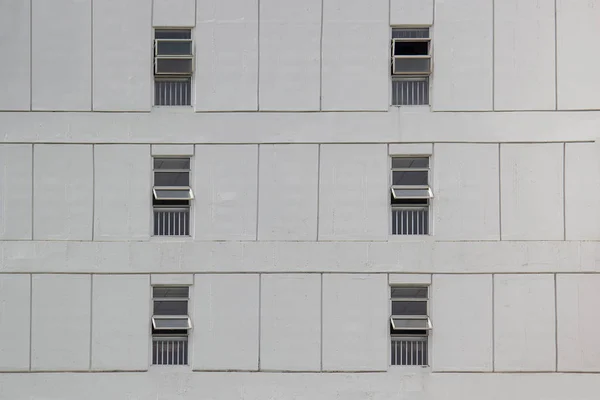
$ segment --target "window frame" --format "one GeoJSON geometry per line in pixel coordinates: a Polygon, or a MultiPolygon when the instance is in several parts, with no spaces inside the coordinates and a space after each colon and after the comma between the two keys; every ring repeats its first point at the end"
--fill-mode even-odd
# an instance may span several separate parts
{"type": "MultiPolygon", "coordinates": [[[[192,323],[189,315],[190,309],[189,310],[190,302],[190,291],[191,287],[188,285],[152,285],[151,302],[151,311],[152,309],[151,321],[153,330],[160,331],[186,330],[188,331],[192,329],[192,323]],[[187,302],[188,315],[183,315],[154,314],[154,310],[155,302],[169,302],[172,301],[183,301],[187,302]],[[188,288],[188,293],[186,297],[180,296],[174,296],[170,297],[164,296],[154,296],[154,288],[160,288],[171,288],[184,287],[188,288]],[[157,327],[156,320],[186,320],[186,327],[173,327],[165,328],[157,327]]],[[[155,336],[153,332],[152,336],[155,336]]]]}
{"type": "Polygon", "coordinates": [[[194,103],[194,93],[195,57],[194,27],[153,27],[153,34],[152,50],[153,58],[152,64],[153,76],[153,107],[192,107],[194,103]],[[190,60],[190,65],[189,70],[182,72],[164,72],[159,70],[159,60],[168,60],[170,59],[180,59],[190,60]],[[164,42],[190,42],[190,50],[189,54],[159,54],[158,44],[164,42]],[[157,99],[157,90],[164,86],[166,90],[175,95],[162,96],[161,99],[157,99]],[[177,35],[177,32],[186,37],[157,38],[157,34],[166,33],[177,35]],[[185,96],[180,92],[184,88],[185,96]],[[174,89],[169,85],[175,85],[174,89]],[[183,85],[180,87],[176,84],[183,85]]]}

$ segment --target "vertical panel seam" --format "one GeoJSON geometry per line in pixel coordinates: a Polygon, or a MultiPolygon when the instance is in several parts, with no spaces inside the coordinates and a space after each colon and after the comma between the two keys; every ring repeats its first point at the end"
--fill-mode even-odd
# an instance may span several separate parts
{"type": "Polygon", "coordinates": [[[94,285],[93,287],[94,274],[90,274],[90,314],[89,325],[90,329],[89,338],[89,366],[88,368],[91,372],[92,366],[92,355],[93,350],[92,346],[93,340],[92,341],[93,329],[93,291],[94,285]]]}
{"type": "Polygon", "coordinates": [[[91,240],[94,241],[95,223],[95,198],[96,192],[95,177],[95,144],[92,144],[92,216],[91,231],[92,229],[91,236],[91,240]]]}
{"type": "Polygon", "coordinates": [[[261,335],[262,313],[262,283],[261,285],[262,279],[262,275],[260,272],[258,275],[258,359],[257,357],[258,365],[257,370],[260,371],[261,369],[261,335]]]}
{"type": "Polygon", "coordinates": [[[495,314],[495,274],[491,274],[492,284],[491,293],[492,291],[492,299],[491,303],[492,311],[492,333],[491,331],[492,346],[491,350],[492,362],[491,369],[493,373],[495,370],[495,314]]]}
{"type": "Polygon", "coordinates": [[[319,241],[319,232],[320,220],[319,222],[320,214],[320,194],[321,172],[321,144],[318,144],[317,151],[318,160],[317,173],[317,193],[316,200],[317,204],[316,215],[316,241],[319,241]]]}
{"type": "Polygon", "coordinates": [[[320,303],[320,371],[323,371],[323,273],[320,273],[320,298],[321,296],[320,303]]]}
{"type": "Polygon", "coordinates": [[[30,111],[34,110],[33,109],[33,0],[29,0],[30,10],[30,20],[29,31],[30,35],[29,39],[30,39],[29,55],[30,59],[29,58],[30,70],[30,85],[29,89],[30,99],[29,98],[30,111]]]}
{"type": "Polygon", "coordinates": [[[91,40],[90,57],[91,62],[90,65],[90,69],[91,73],[90,78],[90,110],[93,111],[94,109],[93,95],[94,91],[94,15],[93,11],[94,7],[94,0],[90,0],[90,16],[91,20],[90,27],[91,40]]]}
{"type": "Polygon", "coordinates": [[[319,111],[322,111],[322,96],[323,92],[322,88],[323,80],[323,37],[324,15],[324,1],[326,0],[321,0],[321,10],[320,43],[320,70],[319,93],[319,111]]]}
{"type": "Polygon", "coordinates": [[[554,38],[555,44],[554,42],[555,60],[555,110],[558,110],[558,53],[557,55],[558,45],[557,41],[558,37],[557,30],[558,26],[557,21],[558,16],[557,11],[557,2],[558,1],[554,0],[554,38]]]}
{"type": "Polygon", "coordinates": [[[562,180],[563,202],[563,240],[567,240],[566,235],[567,231],[566,222],[566,143],[563,143],[563,147],[562,180]]]}
{"type": "Polygon", "coordinates": [[[261,66],[260,57],[260,33],[261,15],[260,11],[261,5],[260,0],[257,0],[257,111],[260,111],[260,64],[261,66]]]}
{"type": "Polygon", "coordinates": [[[492,0],[492,45],[491,49],[492,55],[492,111],[495,110],[495,0],[492,0]]]}
{"type": "Polygon", "coordinates": [[[259,144],[257,144],[257,178],[256,185],[257,189],[256,202],[256,216],[255,237],[255,241],[259,241],[259,216],[260,194],[260,151],[262,146],[259,144]]]}
{"type": "Polygon", "coordinates": [[[32,144],[31,147],[31,240],[34,240],[34,211],[35,213],[34,201],[35,179],[35,175],[34,152],[35,144],[32,144]]]}
{"type": "Polygon", "coordinates": [[[498,191],[499,201],[498,208],[499,216],[498,214],[499,220],[499,240],[501,241],[503,240],[502,231],[502,183],[501,160],[501,143],[498,143],[498,163],[499,193],[498,191]]]}
{"type": "Polygon", "coordinates": [[[557,275],[555,272],[554,277],[554,305],[555,327],[555,371],[558,372],[558,323],[557,296],[557,275]]]}
{"type": "Polygon", "coordinates": [[[33,324],[32,326],[33,320],[32,314],[33,306],[33,287],[32,282],[33,274],[29,274],[29,286],[30,290],[29,291],[30,296],[29,303],[30,301],[29,308],[29,371],[33,370],[32,369],[32,340],[33,324]]]}

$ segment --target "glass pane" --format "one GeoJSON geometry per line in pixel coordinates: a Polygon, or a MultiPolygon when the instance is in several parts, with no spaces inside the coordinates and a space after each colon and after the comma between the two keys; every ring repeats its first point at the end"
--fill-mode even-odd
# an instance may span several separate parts
{"type": "Polygon", "coordinates": [[[154,158],[154,169],[181,169],[190,170],[190,158],[154,158]]]}
{"type": "Polygon", "coordinates": [[[189,186],[189,172],[154,172],[154,186],[175,186],[184,187],[189,186]]]}
{"type": "Polygon", "coordinates": [[[392,315],[427,315],[427,301],[392,301],[392,315]]]}
{"type": "Polygon", "coordinates": [[[392,28],[392,38],[429,38],[429,28],[392,28]]]}
{"type": "Polygon", "coordinates": [[[188,74],[192,72],[192,59],[185,59],[157,59],[156,61],[157,65],[156,70],[158,73],[169,74],[188,74]]]}
{"type": "Polygon", "coordinates": [[[153,298],[189,298],[189,287],[153,287],[153,298]]]}
{"type": "Polygon", "coordinates": [[[159,41],[156,43],[157,49],[157,55],[192,55],[192,45],[191,41],[159,41]]]}
{"type": "Polygon", "coordinates": [[[428,73],[430,70],[430,58],[394,58],[394,73],[428,73]]]}
{"type": "Polygon", "coordinates": [[[154,189],[156,200],[188,200],[192,199],[191,191],[189,189],[181,190],[170,190],[154,189]]]}
{"type": "Polygon", "coordinates": [[[191,39],[191,29],[156,29],[155,32],[155,39],[191,39]]]}
{"type": "Polygon", "coordinates": [[[409,319],[393,318],[393,329],[397,329],[418,330],[429,329],[429,324],[427,319],[409,319]]]}
{"type": "Polygon", "coordinates": [[[428,185],[428,171],[393,171],[392,175],[393,180],[392,185],[419,185],[424,186],[428,185]]]}
{"type": "Polygon", "coordinates": [[[188,304],[187,300],[178,301],[160,301],[154,300],[153,315],[187,315],[188,311],[188,304]]]}
{"type": "Polygon", "coordinates": [[[392,168],[429,168],[429,157],[392,157],[392,168]]]}
{"type": "Polygon", "coordinates": [[[428,287],[391,287],[391,298],[427,298],[428,294],[428,287]]]}
{"type": "Polygon", "coordinates": [[[427,199],[432,197],[429,189],[400,189],[392,188],[393,198],[396,199],[407,199],[405,198],[414,199],[427,199]]]}
{"type": "Polygon", "coordinates": [[[429,41],[419,41],[415,42],[403,41],[399,41],[394,43],[394,55],[398,56],[401,55],[428,55],[429,51],[429,41]]]}
{"type": "Polygon", "coordinates": [[[189,324],[189,320],[186,316],[186,318],[177,318],[173,319],[159,318],[153,318],[155,325],[155,329],[188,329],[190,328],[189,324]]]}

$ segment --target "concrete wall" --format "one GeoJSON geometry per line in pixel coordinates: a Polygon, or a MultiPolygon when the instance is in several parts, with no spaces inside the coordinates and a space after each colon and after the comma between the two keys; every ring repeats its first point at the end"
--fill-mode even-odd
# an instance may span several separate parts
{"type": "Polygon", "coordinates": [[[0,35],[2,46],[3,58],[8,61],[0,63],[0,84],[3,94],[0,98],[0,110],[29,110],[31,106],[31,22],[31,1],[5,1],[0,4],[0,35]]]}
{"type": "Polygon", "coordinates": [[[152,23],[154,27],[192,27],[195,25],[196,17],[196,0],[153,0],[152,17],[152,23]]]}
{"type": "Polygon", "coordinates": [[[0,371],[28,371],[30,363],[30,342],[31,280],[30,275],[20,274],[11,274],[9,275],[0,275],[0,371]]]}
{"type": "Polygon", "coordinates": [[[414,25],[428,26],[432,25],[434,11],[433,0],[390,0],[390,25],[395,26],[405,25],[409,26],[414,25]]]}
{"type": "Polygon", "coordinates": [[[12,145],[0,145],[0,199],[0,240],[27,240],[32,238],[32,202],[33,178],[32,145],[24,144],[16,144],[12,145]]]}

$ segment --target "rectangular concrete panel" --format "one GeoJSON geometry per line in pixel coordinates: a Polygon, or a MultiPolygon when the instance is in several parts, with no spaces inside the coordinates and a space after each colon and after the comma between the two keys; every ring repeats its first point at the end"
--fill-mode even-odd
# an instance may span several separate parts
{"type": "Polygon", "coordinates": [[[600,333],[600,326],[597,316],[597,305],[600,298],[600,275],[596,274],[575,275],[567,274],[557,274],[556,279],[557,313],[558,365],[558,371],[565,372],[600,372],[600,344],[598,340],[600,333]]]}
{"type": "Polygon", "coordinates": [[[94,216],[94,240],[138,240],[147,239],[150,234],[152,169],[149,145],[94,145],[94,181],[95,185],[94,216]]]}
{"type": "Polygon", "coordinates": [[[555,99],[555,2],[551,0],[503,0],[494,2],[494,76],[495,110],[554,110],[556,106],[555,99]]]}
{"type": "Polygon", "coordinates": [[[387,111],[389,106],[390,44],[389,11],[389,0],[354,1],[342,0],[323,0],[322,56],[322,110],[332,111],[337,110],[347,111],[354,110],[387,111]]]}
{"type": "Polygon", "coordinates": [[[32,145],[26,144],[2,144],[0,148],[0,240],[28,240],[32,238],[32,182],[33,178],[32,163],[32,145]]]}
{"type": "Polygon", "coordinates": [[[144,370],[148,369],[149,359],[150,320],[150,303],[151,299],[149,275],[94,275],[92,293],[92,335],[91,366],[93,370],[117,371],[138,370],[144,370]]]}
{"type": "Polygon", "coordinates": [[[20,274],[4,274],[0,276],[0,371],[26,371],[29,369],[30,349],[30,275],[20,274]]]}
{"type": "Polygon", "coordinates": [[[300,2],[293,0],[260,0],[260,67],[259,110],[293,111],[318,111],[320,107],[321,12],[323,0],[307,0],[300,2]]]}
{"type": "Polygon", "coordinates": [[[256,111],[258,106],[258,11],[258,0],[205,0],[197,2],[197,22],[195,32],[196,61],[195,84],[196,91],[195,110],[200,111],[256,111]]]}
{"type": "Polygon", "coordinates": [[[257,205],[258,145],[197,145],[195,152],[193,177],[195,184],[195,196],[193,213],[195,214],[195,238],[202,240],[256,240],[257,205]]]}
{"type": "Polygon", "coordinates": [[[32,66],[32,110],[82,111],[91,110],[92,98],[92,0],[32,0],[31,4],[32,66]]]}
{"type": "Polygon", "coordinates": [[[457,372],[462,371],[478,372],[491,371],[493,367],[493,350],[492,331],[493,327],[492,288],[492,275],[458,275],[433,275],[433,282],[430,297],[430,311],[433,327],[431,339],[432,347],[431,355],[433,371],[457,372]]]}
{"type": "Polygon", "coordinates": [[[600,203],[600,147],[592,143],[567,143],[565,149],[565,225],[566,240],[600,240],[600,211],[597,207],[600,203]]]}
{"type": "Polygon", "coordinates": [[[91,275],[60,275],[45,274],[32,276],[32,282],[31,370],[36,371],[81,371],[89,369],[90,361],[91,283],[91,275]]]}
{"type": "Polygon", "coordinates": [[[153,0],[153,8],[152,15],[154,27],[191,27],[195,26],[196,18],[196,0],[153,0]]]}
{"type": "Polygon", "coordinates": [[[195,283],[193,297],[193,345],[192,365],[194,370],[257,370],[259,365],[259,313],[260,301],[259,274],[202,274],[195,276],[195,283]]]}
{"type": "Polygon", "coordinates": [[[433,24],[434,5],[433,7],[434,0],[390,0],[390,25],[395,26],[429,26],[433,24]]]}
{"type": "Polygon", "coordinates": [[[92,240],[93,218],[93,151],[91,145],[43,144],[34,146],[34,229],[33,236],[34,240],[92,240]]]}
{"type": "Polygon", "coordinates": [[[555,297],[554,276],[550,274],[528,275],[505,275],[494,275],[494,339],[495,371],[513,372],[526,371],[555,371],[556,366],[555,319],[555,297]]]}
{"type": "Polygon", "coordinates": [[[434,181],[434,198],[433,202],[435,233],[436,238],[442,240],[499,240],[500,235],[499,226],[499,148],[497,144],[454,144],[440,143],[435,145],[435,163],[433,167],[434,181]]]}
{"type": "Polygon", "coordinates": [[[501,231],[503,240],[562,240],[564,236],[563,203],[563,144],[554,143],[550,144],[501,144],[500,148],[501,182],[501,231]]]}
{"type": "Polygon", "coordinates": [[[323,292],[322,305],[323,309],[322,364],[323,371],[387,371],[389,360],[389,311],[388,298],[389,290],[386,274],[323,274],[323,292]]]}
{"type": "Polygon", "coordinates": [[[297,371],[319,371],[321,366],[321,274],[262,274],[261,279],[260,370],[297,371]]]}
{"type": "Polygon", "coordinates": [[[152,2],[145,0],[129,0],[125,2],[120,0],[93,1],[93,86],[93,110],[98,111],[149,111],[151,107],[153,82],[152,70],[153,66],[152,40],[153,36],[151,24],[152,2]]]}
{"type": "Polygon", "coordinates": [[[31,105],[30,101],[30,73],[31,69],[30,56],[31,32],[30,1],[2,1],[0,5],[0,38],[2,38],[2,58],[8,61],[0,63],[0,86],[2,90],[2,96],[0,96],[0,110],[30,110],[31,105]]]}
{"type": "Polygon", "coordinates": [[[433,61],[434,69],[432,89],[433,93],[432,108],[437,111],[488,111],[493,109],[493,76],[494,64],[493,44],[494,40],[493,23],[493,0],[455,0],[448,2],[438,2],[436,6],[435,27],[433,31],[433,61]]]}
{"type": "Polygon", "coordinates": [[[388,157],[386,144],[347,144],[332,144],[330,145],[321,145],[320,158],[319,228],[319,240],[384,240],[388,237],[389,179],[388,157]]]}
{"type": "Polygon", "coordinates": [[[600,58],[596,51],[590,51],[596,44],[596,39],[600,34],[600,8],[597,1],[573,0],[556,0],[557,44],[557,88],[558,110],[600,109],[600,100],[597,95],[600,90],[600,75],[596,73],[600,68],[600,58]]]}
{"type": "Polygon", "coordinates": [[[319,153],[319,146],[311,144],[269,145],[260,145],[259,189],[258,234],[258,240],[317,240],[317,213],[319,153]]]}

